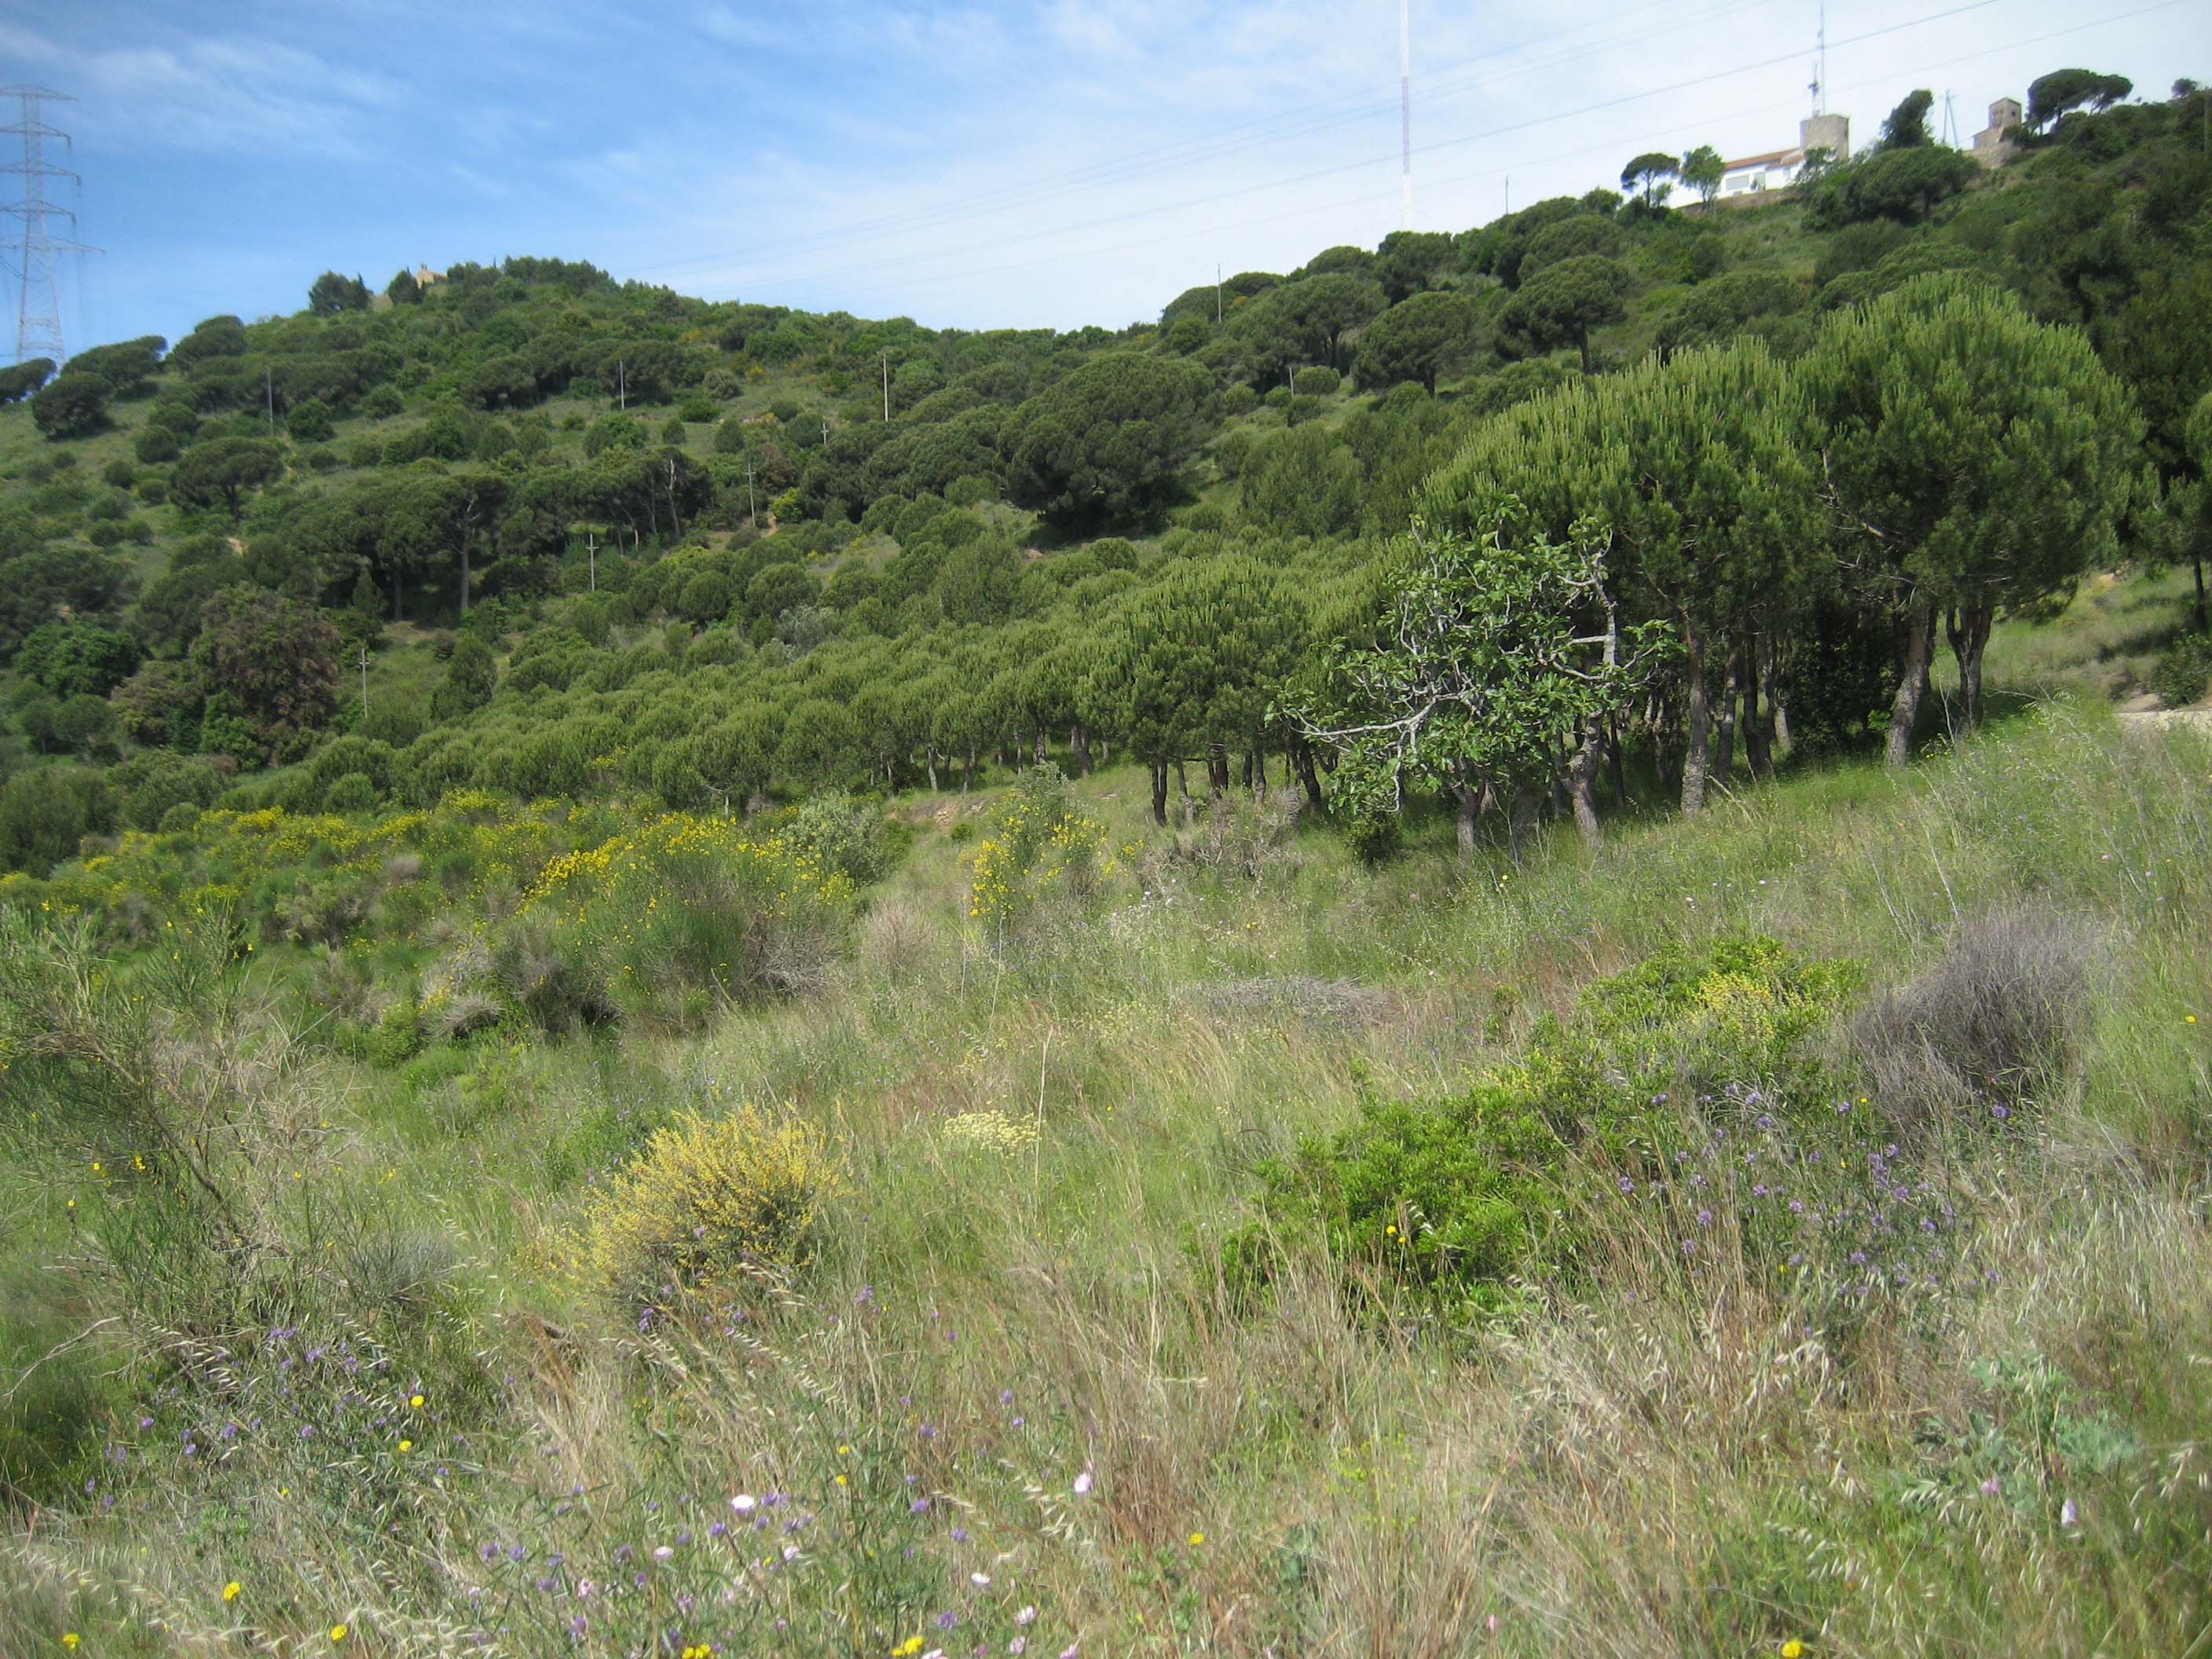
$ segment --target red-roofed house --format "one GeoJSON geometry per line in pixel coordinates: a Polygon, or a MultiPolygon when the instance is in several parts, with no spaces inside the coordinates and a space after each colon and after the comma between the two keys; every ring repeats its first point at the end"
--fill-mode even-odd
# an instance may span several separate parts
{"type": "Polygon", "coordinates": [[[1849,117],[1823,114],[1812,117],[1801,123],[1801,140],[1797,146],[1726,161],[1717,196],[1723,198],[1784,188],[1802,177],[1809,149],[1824,149],[1829,161],[1842,161],[1849,156],[1849,117]]]}

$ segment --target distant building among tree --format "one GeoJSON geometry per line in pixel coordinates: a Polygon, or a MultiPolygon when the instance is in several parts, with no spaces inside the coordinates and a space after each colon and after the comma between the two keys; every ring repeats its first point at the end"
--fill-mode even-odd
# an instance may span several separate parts
{"type": "Polygon", "coordinates": [[[1989,106],[1989,126],[1975,135],[1971,152],[1974,159],[1986,168],[2002,165],[2018,151],[2012,135],[2022,123],[2023,107],[2017,100],[2003,96],[1989,106]]]}
{"type": "Polygon", "coordinates": [[[1850,155],[1849,117],[1821,113],[1801,121],[1800,142],[1797,146],[1726,161],[1717,196],[1722,199],[1783,189],[1797,182],[1805,173],[1810,157],[1836,162],[1850,155]]]}

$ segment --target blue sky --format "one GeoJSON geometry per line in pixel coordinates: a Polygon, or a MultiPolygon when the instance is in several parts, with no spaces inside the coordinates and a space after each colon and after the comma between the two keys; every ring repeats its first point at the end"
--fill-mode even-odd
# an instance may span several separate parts
{"type": "MultiPolygon", "coordinates": [[[[326,266],[382,283],[402,264],[556,254],[693,293],[965,326],[1117,325],[1144,317],[1215,270],[1286,269],[1334,242],[1372,243],[1401,222],[1396,0],[1054,0],[1044,4],[919,4],[911,0],[513,4],[507,0],[229,0],[228,3],[0,0],[0,76],[75,94],[48,118],[73,135],[82,238],[104,252],[63,259],[64,322],[71,347],[150,332],[177,337],[204,315],[290,312],[326,266]]],[[[1414,0],[1415,223],[1457,230],[1540,197],[1612,181],[1630,154],[1710,142],[1733,155],[1794,143],[1811,66],[1816,0],[1540,0],[1514,5],[1414,0]]],[[[1856,143],[1915,85],[1953,92],[1961,142],[1983,125],[1987,102],[2063,64],[2122,72],[2160,96],[2176,75],[2212,80],[2212,9],[2197,0],[1862,0],[1828,12],[1830,107],[1852,115],[1856,143]]]]}

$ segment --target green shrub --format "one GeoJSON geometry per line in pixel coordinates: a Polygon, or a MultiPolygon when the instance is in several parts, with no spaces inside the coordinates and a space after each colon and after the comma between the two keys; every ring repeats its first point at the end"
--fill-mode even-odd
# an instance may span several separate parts
{"type": "Polygon", "coordinates": [[[185,809],[185,827],[196,821],[199,810],[212,805],[224,786],[221,774],[205,761],[164,750],[154,750],[133,757],[109,771],[107,783],[122,795],[121,819],[133,829],[149,830],[166,827],[179,807],[185,809]]]}
{"type": "Polygon", "coordinates": [[[395,1070],[415,1058],[422,1048],[420,1012],[412,1003],[402,1001],[388,1006],[374,1023],[344,1021],[337,1025],[333,1046],[341,1053],[382,1070],[395,1070]]]}
{"type": "Polygon", "coordinates": [[[1431,1103],[1364,1101],[1355,1122],[1334,1134],[1304,1136],[1290,1155],[1263,1164],[1255,1216],[1229,1234],[1220,1249],[1224,1276],[1232,1293],[1246,1299],[1263,1291],[1294,1240],[1322,1244],[1355,1300],[1415,1298],[1450,1317],[1480,1316],[1510,1303],[1516,1281],[1572,1267],[1578,1245],[1568,1198],[1595,1170],[1659,1168],[1686,1110],[1709,1119],[1824,1110],[1830,1079],[1807,1040],[1831,1022],[1858,978],[1844,963],[1802,962],[1771,939],[1737,938],[1664,952],[1585,989],[1568,1024],[1547,1016],[1537,1024],[1522,1057],[1457,1097],[1431,1103]]]}
{"type": "Polygon", "coordinates": [[[2177,638],[2157,659],[2151,675],[2152,687],[2166,708],[2185,708],[2201,700],[2212,684],[2212,638],[2194,632],[2177,638]]]}
{"type": "Polygon", "coordinates": [[[364,772],[350,772],[340,775],[333,781],[324,793],[322,805],[325,811],[342,814],[367,811],[378,804],[380,792],[373,780],[364,772]]]}
{"type": "Polygon", "coordinates": [[[815,859],[823,870],[842,874],[857,886],[878,880],[896,864],[900,847],[894,845],[895,826],[875,810],[858,804],[842,791],[811,796],[793,811],[778,828],[779,837],[815,859]]]}

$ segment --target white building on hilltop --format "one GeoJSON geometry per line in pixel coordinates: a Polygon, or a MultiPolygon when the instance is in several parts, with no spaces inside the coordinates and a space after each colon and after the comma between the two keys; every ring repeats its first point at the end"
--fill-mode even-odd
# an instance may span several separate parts
{"type": "Polygon", "coordinates": [[[1784,188],[1796,182],[1803,174],[1808,152],[1822,149],[1830,162],[1849,157],[1849,117],[1823,113],[1802,121],[1798,146],[1727,161],[1717,195],[1722,199],[1784,188]]]}

